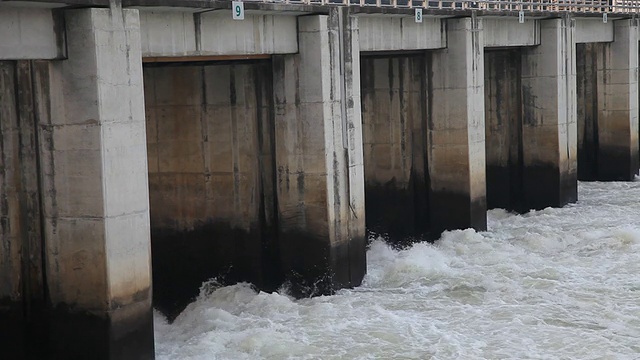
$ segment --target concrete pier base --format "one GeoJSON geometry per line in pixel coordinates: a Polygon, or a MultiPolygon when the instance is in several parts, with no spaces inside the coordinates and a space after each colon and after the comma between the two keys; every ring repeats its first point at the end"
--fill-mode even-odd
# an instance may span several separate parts
{"type": "Polygon", "coordinates": [[[486,229],[484,98],[484,65],[482,20],[475,18],[447,19],[448,39],[448,49],[434,51],[426,71],[431,75],[432,80],[429,84],[430,98],[428,120],[428,162],[430,178],[430,210],[432,231],[438,234],[443,230],[471,228],[482,230],[486,229]]]}
{"type": "Polygon", "coordinates": [[[574,28],[569,17],[560,19],[542,20],[540,28],[540,46],[522,49],[522,63],[523,149],[523,188],[525,209],[540,209],[551,206],[558,207],[577,200],[577,167],[576,86],[575,47],[573,38],[574,28]]]}
{"type": "Polygon", "coordinates": [[[50,89],[50,117],[41,118],[41,136],[44,225],[47,258],[46,277],[49,301],[52,307],[50,317],[50,352],[53,358],[134,359],[154,359],[154,347],[151,299],[151,276],[148,185],[139,20],[137,10],[124,10],[114,7],[110,9],[93,9],[71,10],[65,13],[69,60],[52,63],[49,69],[50,89]]]}
{"type": "Polygon", "coordinates": [[[579,95],[578,99],[579,111],[579,162],[578,167],[580,178],[584,180],[632,180],[639,171],[638,136],[638,28],[632,20],[616,20],[614,24],[614,42],[606,43],[578,44],[579,79],[578,84],[579,95]]]}
{"type": "Polygon", "coordinates": [[[360,97],[360,72],[357,18],[349,18],[346,8],[332,8],[329,15],[299,17],[299,54],[274,57],[274,73],[276,174],[279,250],[282,271],[297,296],[328,294],[339,288],[359,285],[366,271],[364,191],[360,97]]]}
{"type": "Polygon", "coordinates": [[[364,156],[367,229],[381,235],[385,235],[394,243],[412,239],[418,240],[428,238],[429,226],[429,216],[427,160],[427,88],[426,59],[425,54],[363,57],[361,62],[362,110],[364,141],[364,156]]]}

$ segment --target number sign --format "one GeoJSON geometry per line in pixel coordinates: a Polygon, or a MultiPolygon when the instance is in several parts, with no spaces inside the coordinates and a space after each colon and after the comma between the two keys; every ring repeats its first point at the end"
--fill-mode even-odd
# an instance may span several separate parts
{"type": "Polygon", "coordinates": [[[423,22],[422,15],[422,9],[420,8],[416,8],[415,11],[415,22],[417,23],[421,23],[423,22]]]}
{"type": "Polygon", "coordinates": [[[236,20],[244,20],[244,6],[242,1],[233,1],[232,4],[233,19],[236,20]]]}

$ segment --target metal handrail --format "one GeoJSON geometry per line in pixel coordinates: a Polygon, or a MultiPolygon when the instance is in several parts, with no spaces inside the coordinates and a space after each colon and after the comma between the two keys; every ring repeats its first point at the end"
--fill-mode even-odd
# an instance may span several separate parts
{"type": "Polygon", "coordinates": [[[418,8],[440,10],[469,10],[476,9],[488,12],[518,11],[533,12],[561,12],[584,13],[605,13],[620,14],[640,12],[640,0],[521,0],[517,1],[497,0],[244,0],[250,2],[279,3],[305,5],[333,5],[393,8],[418,8]]]}

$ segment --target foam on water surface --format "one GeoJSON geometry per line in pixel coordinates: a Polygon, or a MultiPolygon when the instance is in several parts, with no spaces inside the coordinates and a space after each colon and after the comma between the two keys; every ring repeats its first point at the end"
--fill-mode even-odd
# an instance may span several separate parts
{"type": "Polygon", "coordinates": [[[639,359],[640,353],[640,182],[626,183],[580,183],[580,202],[558,209],[548,209],[517,215],[498,210],[489,211],[489,231],[480,233],[470,230],[446,232],[436,244],[418,243],[405,250],[394,250],[379,239],[373,242],[368,253],[368,273],[362,286],[330,296],[295,300],[283,294],[256,293],[247,283],[207,290],[170,325],[159,313],[155,315],[157,359],[168,359],[526,359],[639,359]]]}

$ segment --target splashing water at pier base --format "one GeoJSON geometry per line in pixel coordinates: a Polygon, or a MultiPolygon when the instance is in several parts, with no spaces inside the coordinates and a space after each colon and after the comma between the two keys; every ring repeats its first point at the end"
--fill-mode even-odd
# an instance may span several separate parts
{"type": "Polygon", "coordinates": [[[547,209],[517,216],[498,209],[489,212],[489,231],[479,233],[469,230],[446,232],[436,244],[420,243],[401,251],[394,250],[380,240],[373,241],[368,252],[368,273],[362,286],[330,296],[299,300],[280,294],[256,293],[247,283],[206,291],[171,324],[156,313],[156,349],[159,359],[504,359],[640,359],[640,182],[621,183],[580,183],[579,202],[560,209],[547,209]]]}

